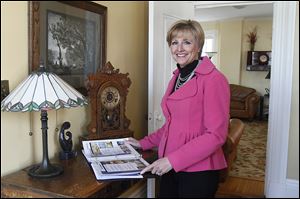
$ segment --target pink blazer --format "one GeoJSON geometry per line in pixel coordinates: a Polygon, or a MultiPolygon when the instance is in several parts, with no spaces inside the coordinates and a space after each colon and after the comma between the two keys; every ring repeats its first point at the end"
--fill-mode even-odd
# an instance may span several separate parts
{"type": "Polygon", "coordinates": [[[230,98],[230,91],[228,82],[224,75],[218,71],[208,57],[203,57],[202,62],[195,68],[195,77],[190,80],[178,90],[172,93],[176,79],[179,74],[179,70],[175,69],[173,77],[170,81],[166,92],[162,100],[161,105],[166,121],[164,125],[159,129],[141,140],[140,141],[143,151],[154,147],[158,147],[158,152],[159,158],[164,157],[168,158],[173,168],[176,172],[181,171],[194,172],[192,171],[215,170],[227,167],[226,161],[222,150],[222,146],[226,140],[228,131],[230,98]]]}

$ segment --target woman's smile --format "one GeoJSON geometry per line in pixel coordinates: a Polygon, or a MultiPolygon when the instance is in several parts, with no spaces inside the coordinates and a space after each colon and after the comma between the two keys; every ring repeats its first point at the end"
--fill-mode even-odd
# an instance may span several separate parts
{"type": "Polygon", "coordinates": [[[186,32],[184,33],[178,33],[178,35],[172,39],[171,46],[170,45],[172,55],[175,60],[182,68],[186,66],[188,64],[192,62],[196,59],[198,58],[199,47],[197,45],[196,41],[193,37],[191,33],[186,32]]]}

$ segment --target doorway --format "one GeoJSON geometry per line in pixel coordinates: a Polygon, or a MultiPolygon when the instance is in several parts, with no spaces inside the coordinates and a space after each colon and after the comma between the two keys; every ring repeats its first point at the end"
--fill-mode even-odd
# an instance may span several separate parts
{"type": "MultiPolygon", "coordinates": [[[[270,83],[269,125],[268,130],[267,157],[266,169],[265,188],[265,193],[266,197],[272,197],[284,194],[286,183],[288,145],[290,118],[292,80],[292,75],[294,55],[294,39],[296,12],[296,2],[273,2],[273,9],[274,13],[273,24],[272,49],[272,77],[270,83]]],[[[153,43],[163,41],[154,39],[153,26],[158,16],[154,16],[152,8],[157,2],[149,2],[149,79],[149,119],[149,127],[153,127],[154,120],[157,120],[153,117],[153,90],[157,89],[153,85],[153,78],[154,60],[159,59],[153,55],[153,43]]],[[[203,8],[218,7],[233,5],[237,6],[246,4],[260,4],[260,2],[240,2],[236,3],[228,2],[216,2],[212,3],[208,2],[199,2],[198,6],[203,8]]],[[[178,7],[176,12],[180,12],[180,8],[178,7]]]]}
{"type": "MultiPolygon", "coordinates": [[[[242,119],[245,125],[245,129],[238,146],[237,158],[230,173],[230,178],[226,182],[221,184],[222,195],[226,194],[226,186],[231,185],[227,188],[229,196],[238,196],[251,197],[264,196],[264,186],[267,136],[268,126],[267,120],[260,118],[260,108],[259,103],[265,94],[265,88],[270,89],[270,80],[265,78],[269,71],[252,70],[252,71],[247,70],[247,62],[249,58],[250,46],[247,36],[252,29],[256,29],[256,39],[255,52],[271,51],[272,47],[272,32],[273,6],[272,2],[267,4],[262,4],[235,6],[226,6],[214,8],[201,8],[195,10],[196,20],[200,22],[205,32],[206,42],[208,51],[217,52],[212,58],[212,60],[218,68],[227,78],[230,84],[234,84],[235,91],[238,87],[241,90],[234,92],[239,96],[243,90],[255,89],[257,94],[256,101],[251,108],[256,110],[256,115],[254,120],[242,119]],[[256,185],[255,189],[247,190],[243,186],[248,188],[250,184],[256,185]],[[237,193],[230,193],[235,189],[237,193]],[[233,183],[236,181],[240,183],[233,183]],[[242,87],[235,85],[241,85],[242,87]]],[[[235,117],[245,117],[245,114],[236,114],[235,117]]],[[[203,49],[203,55],[207,50],[203,49]]]]}

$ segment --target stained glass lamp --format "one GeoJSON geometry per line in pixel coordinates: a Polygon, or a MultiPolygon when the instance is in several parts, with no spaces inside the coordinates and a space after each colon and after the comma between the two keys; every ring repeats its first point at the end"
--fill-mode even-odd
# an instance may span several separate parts
{"type": "Polygon", "coordinates": [[[3,111],[14,112],[41,111],[41,117],[43,152],[43,156],[42,163],[31,167],[28,172],[29,175],[33,177],[42,178],[54,177],[63,173],[63,169],[61,165],[50,163],[48,155],[48,143],[47,136],[48,122],[47,111],[52,109],[69,108],[86,105],[88,104],[87,99],[71,86],[55,74],[50,72],[47,72],[41,64],[40,70],[31,74],[5,98],[1,103],[1,110],[3,111]]]}

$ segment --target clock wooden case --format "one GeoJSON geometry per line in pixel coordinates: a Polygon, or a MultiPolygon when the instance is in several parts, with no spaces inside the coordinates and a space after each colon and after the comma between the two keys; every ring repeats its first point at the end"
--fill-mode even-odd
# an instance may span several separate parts
{"type": "Polygon", "coordinates": [[[88,76],[88,84],[87,82],[88,95],[90,99],[91,111],[91,121],[88,127],[89,134],[84,139],[107,139],[111,138],[132,137],[134,133],[129,129],[130,121],[125,114],[126,108],[126,98],[128,93],[128,89],[131,85],[131,81],[128,73],[125,74],[119,73],[119,69],[115,69],[109,61],[105,66],[100,69],[96,74],[92,74],[88,76]]]}

